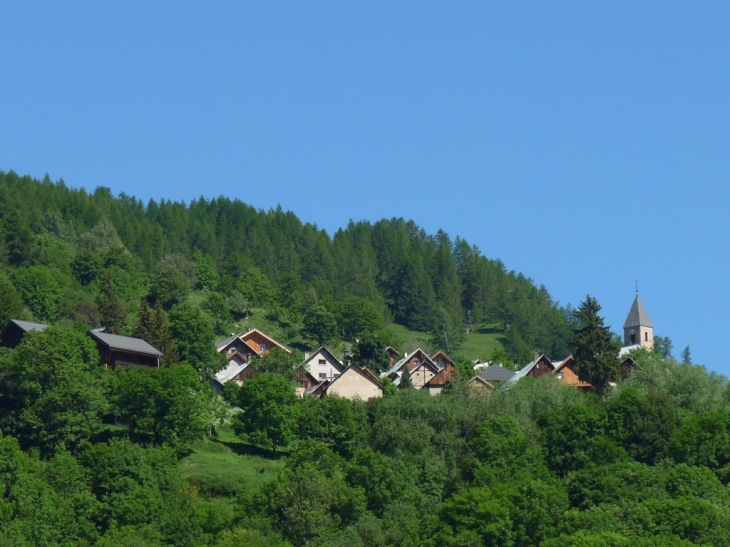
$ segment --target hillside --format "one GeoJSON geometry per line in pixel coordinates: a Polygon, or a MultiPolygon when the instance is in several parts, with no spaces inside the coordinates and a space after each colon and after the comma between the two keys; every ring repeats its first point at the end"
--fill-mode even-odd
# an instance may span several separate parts
{"type": "Polygon", "coordinates": [[[413,221],[400,218],[353,222],[331,235],[279,208],[262,212],[231,198],[202,199],[186,204],[163,200],[146,203],[100,186],[92,193],[71,189],[63,183],[0,172],[0,282],[4,291],[0,320],[16,317],[46,322],[70,321],[126,333],[134,331],[141,300],[170,314],[177,306],[188,305],[198,310],[219,338],[247,323],[262,327],[301,352],[321,344],[346,347],[367,332],[405,352],[415,343],[442,348],[459,358],[490,358],[499,340],[513,360],[524,361],[534,350],[562,357],[570,351],[569,315],[552,300],[547,290],[522,275],[508,270],[499,260],[487,258],[460,236],[452,240],[446,233],[428,234],[413,221]]]}

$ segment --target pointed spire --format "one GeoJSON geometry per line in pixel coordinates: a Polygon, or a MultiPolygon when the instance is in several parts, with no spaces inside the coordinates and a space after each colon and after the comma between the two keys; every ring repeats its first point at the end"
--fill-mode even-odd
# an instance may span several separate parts
{"type": "Polygon", "coordinates": [[[627,328],[639,326],[649,327],[653,328],[651,321],[640,299],[637,290],[637,294],[631,308],[623,328],[627,328]]]}

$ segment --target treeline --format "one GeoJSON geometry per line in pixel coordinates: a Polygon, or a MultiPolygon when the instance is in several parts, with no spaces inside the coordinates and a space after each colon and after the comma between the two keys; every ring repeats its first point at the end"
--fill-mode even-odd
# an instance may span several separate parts
{"type": "Polygon", "coordinates": [[[456,353],[467,332],[487,326],[505,333],[504,346],[513,360],[525,362],[534,350],[562,357],[570,352],[570,314],[553,300],[544,287],[536,287],[530,279],[506,269],[500,261],[484,257],[477,248],[461,238],[452,239],[442,231],[430,236],[412,221],[399,218],[374,222],[352,222],[332,236],[278,208],[265,212],[229,198],[195,200],[188,205],[164,200],[146,203],[124,194],[114,197],[108,188],[99,187],[92,193],[67,188],[64,183],[0,172],[0,263],[3,267],[0,319],[21,315],[45,322],[68,319],[98,326],[113,320],[107,301],[99,302],[104,280],[110,277],[122,311],[118,329],[128,333],[141,298],[168,311],[184,301],[199,307],[218,334],[228,333],[253,308],[265,308],[288,342],[300,347],[354,340],[365,332],[391,342],[383,328],[391,320],[415,330],[431,332],[434,345],[456,353]]]}
{"type": "Polygon", "coordinates": [[[280,546],[358,547],[475,546],[726,546],[730,541],[730,402],[727,379],[695,365],[681,364],[645,350],[635,354],[636,367],[629,379],[601,398],[564,385],[551,375],[524,379],[511,388],[486,394],[457,379],[439,397],[415,389],[386,389],[384,397],[365,403],[334,397],[296,399],[290,382],[272,366],[239,388],[230,387],[225,394],[234,407],[212,394],[193,367],[183,363],[158,370],[141,369],[105,371],[99,366],[94,345],[82,329],[57,327],[27,334],[20,346],[0,358],[0,545],[17,546],[280,546]],[[283,468],[273,479],[257,486],[219,474],[182,478],[179,461],[192,441],[233,427],[250,448],[284,458],[283,468]]]}

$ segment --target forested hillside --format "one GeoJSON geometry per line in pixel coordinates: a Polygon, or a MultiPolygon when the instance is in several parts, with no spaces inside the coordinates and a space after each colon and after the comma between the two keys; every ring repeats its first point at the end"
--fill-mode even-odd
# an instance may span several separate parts
{"type": "MultiPolygon", "coordinates": [[[[0,262],[3,266],[1,320],[12,316],[50,322],[67,319],[130,333],[142,298],[168,312],[182,303],[199,309],[218,335],[228,334],[253,310],[264,310],[284,341],[303,350],[321,343],[351,342],[364,333],[373,334],[396,346],[400,342],[382,327],[391,321],[432,335],[434,345],[457,355],[468,332],[478,332],[486,326],[501,336],[507,353],[517,362],[526,362],[534,350],[561,358],[570,352],[569,314],[552,300],[545,287],[537,287],[521,274],[507,270],[499,260],[484,257],[477,248],[457,236],[453,241],[446,233],[426,234],[414,221],[398,218],[376,222],[354,221],[331,236],[280,207],[265,212],[228,198],[196,200],[189,204],[166,201],[144,203],[124,194],[115,197],[109,189],[100,187],[90,194],[47,179],[39,181],[10,172],[0,174],[0,262]]],[[[468,355],[488,360],[492,355],[468,355]]]]}
{"type": "Polygon", "coordinates": [[[541,547],[725,546],[730,544],[730,396],[727,378],[687,362],[679,363],[658,351],[636,350],[631,374],[617,385],[594,381],[595,394],[562,383],[554,373],[478,390],[467,382],[471,370],[463,361],[440,395],[383,380],[382,396],[366,402],[329,395],[296,397],[293,376],[301,355],[276,349],[257,357],[242,387],[228,381],[221,398],[212,391],[207,378],[222,364],[213,339],[254,320],[300,351],[321,343],[354,345],[354,361],[379,367],[376,353],[396,341],[389,323],[430,332],[431,343],[458,354],[467,332],[488,328],[503,331],[505,349],[518,361],[535,349],[563,357],[573,344],[590,359],[607,363],[590,333],[598,332],[616,367],[615,342],[599,317],[600,305],[589,297],[578,315],[557,307],[546,291],[460,240],[425,234],[414,222],[401,219],[353,223],[332,237],[280,210],[261,212],[228,198],[189,204],[142,202],[101,189],[93,193],[0,173],[0,318],[36,319],[52,325],[25,333],[16,348],[0,348],[0,546],[185,547],[421,547],[541,547]],[[110,332],[129,333],[150,341],[165,354],[162,367],[105,368],[87,329],[103,325],[110,332]]]}

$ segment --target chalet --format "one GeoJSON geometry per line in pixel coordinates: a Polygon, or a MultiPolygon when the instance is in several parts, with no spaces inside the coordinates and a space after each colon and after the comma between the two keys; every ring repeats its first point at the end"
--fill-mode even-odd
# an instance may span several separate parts
{"type": "Polygon", "coordinates": [[[380,384],[378,377],[365,367],[360,367],[355,364],[351,364],[337,377],[328,382],[324,392],[328,395],[337,395],[344,398],[351,399],[359,399],[365,401],[375,398],[383,397],[383,388],[380,384]]]}
{"type": "Polygon", "coordinates": [[[160,359],[164,355],[148,343],[141,339],[106,333],[100,330],[92,330],[87,333],[96,343],[100,356],[100,360],[106,368],[128,368],[132,366],[142,366],[160,368],[160,359]]]}
{"type": "MultiPolygon", "coordinates": [[[[410,371],[410,377],[413,388],[417,389],[421,389],[439,373],[438,367],[429,360],[423,360],[410,371]]],[[[398,378],[392,382],[396,385],[399,385],[403,370],[399,373],[398,378]]]]}
{"type": "Polygon", "coordinates": [[[399,378],[403,368],[407,366],[409,371],[412,372],[424,361],[431,365],[432,368],[438,371],[438,367],[424,351],[419,348],[410,354],[406,353],[405,356],[395,363],[385,372],[381,373],[380,377],[388,377],[395,382],[397,378],[399,378]]]}
{"type": "Polygon", "coordinates": [[[485,390],[488,393],[495,389],[495,385],[484,379],[480,375],[476,375],[467,383],[470,387],[479,391],[485,390]]]}
{"type": "Polygon", "coordinates": [[[327,379],[331,380],[337,377],[344,371],[345,367],[343,363],[333,355],[331,351],[324,346],[322,346],[305,359],[304,368],[315,378],[319,381],[327,379]]]}
{"type": "Polygon", "coordinates": [[[440,394],[446,385],[452,381],[456,372],[455,364],[446,364],[440,371],[423,385],[423,389],[428,389],[429,393],[433,395],[440,394]]]}
{"type": "Polygon", "coordinates": [[[389,368],[393,366],[395,363],[400,357],[400,353],[392,347],[390,346],[386,346],[385,351],[389,357],[389,368]]]}
{"type": "Polygon", "coordinates": [[[211,387],[220,394],[223,390],[223,386],[230,381],[234,381],[237,385],[241,386],[244,380],[251,377],[251,370],[249,366],[250,356],[243,355],[235,349],[227,355],[227,365],[219,371],[213,375],[211,382],[211,387]]]}
{"type": "Polygon", "coordinates": [[[44,331],[48,326],[44,324],[26,321],[11,319],[0,333],[0,346],[9,348],[13,348],[19,345],[24,335],[30,331],[44,331]]]}
{"type": "Polygon", "coordinates": [[[442,369],[449,365],[455,366],[456,363],[442,350],[438,350],[437,352],[430,356],[431,359],[438,367],[440,371],[442,369]]]}
{"type": "Polygon", "coordinates": [[[500,364],[496,364],[482,368],[477,376],[482,379],[492,384],[497,384],[509,380],[515,376],[515,372],[509,369],[504,367],[500,364]]]}
{"type": "Polygon", "coordinates": [[[275,347],[279,348],[288,353],[292,352],[275,340],[257,329],[251,329],[229,337],[216,344],[216,348],[219,353],[224,353],[227,355],[233,351],[237,351],[242,355],[250,357],[263,355],[275,347]]]}
{"type": "Polygon", "coordinates": [[[581,381],[575,371],[575,358],[571,355],[564,360],[554,363],[555,367],[553,372],[560,381],[567,385],[583,389],[592,389],[593,385],[588,382],[581,381]]]}
{"type": "Polygon", "coordinates": [[[526,365],[523,368],[516,372],[509,382],[515,382],[524,377],[529,377],[538,378],[545,374],[552,373],[556,366],[543,354],[526,365]]]}
{"type": "Polygon", "coordinates": [[[316,378],[305,369],[299,368],[295,374],[295,382],[296,386],[295,391],[298,397],[303,397],[307,392],[309,390],[321,384],[327,380],[320,380],[316,378]]]}

